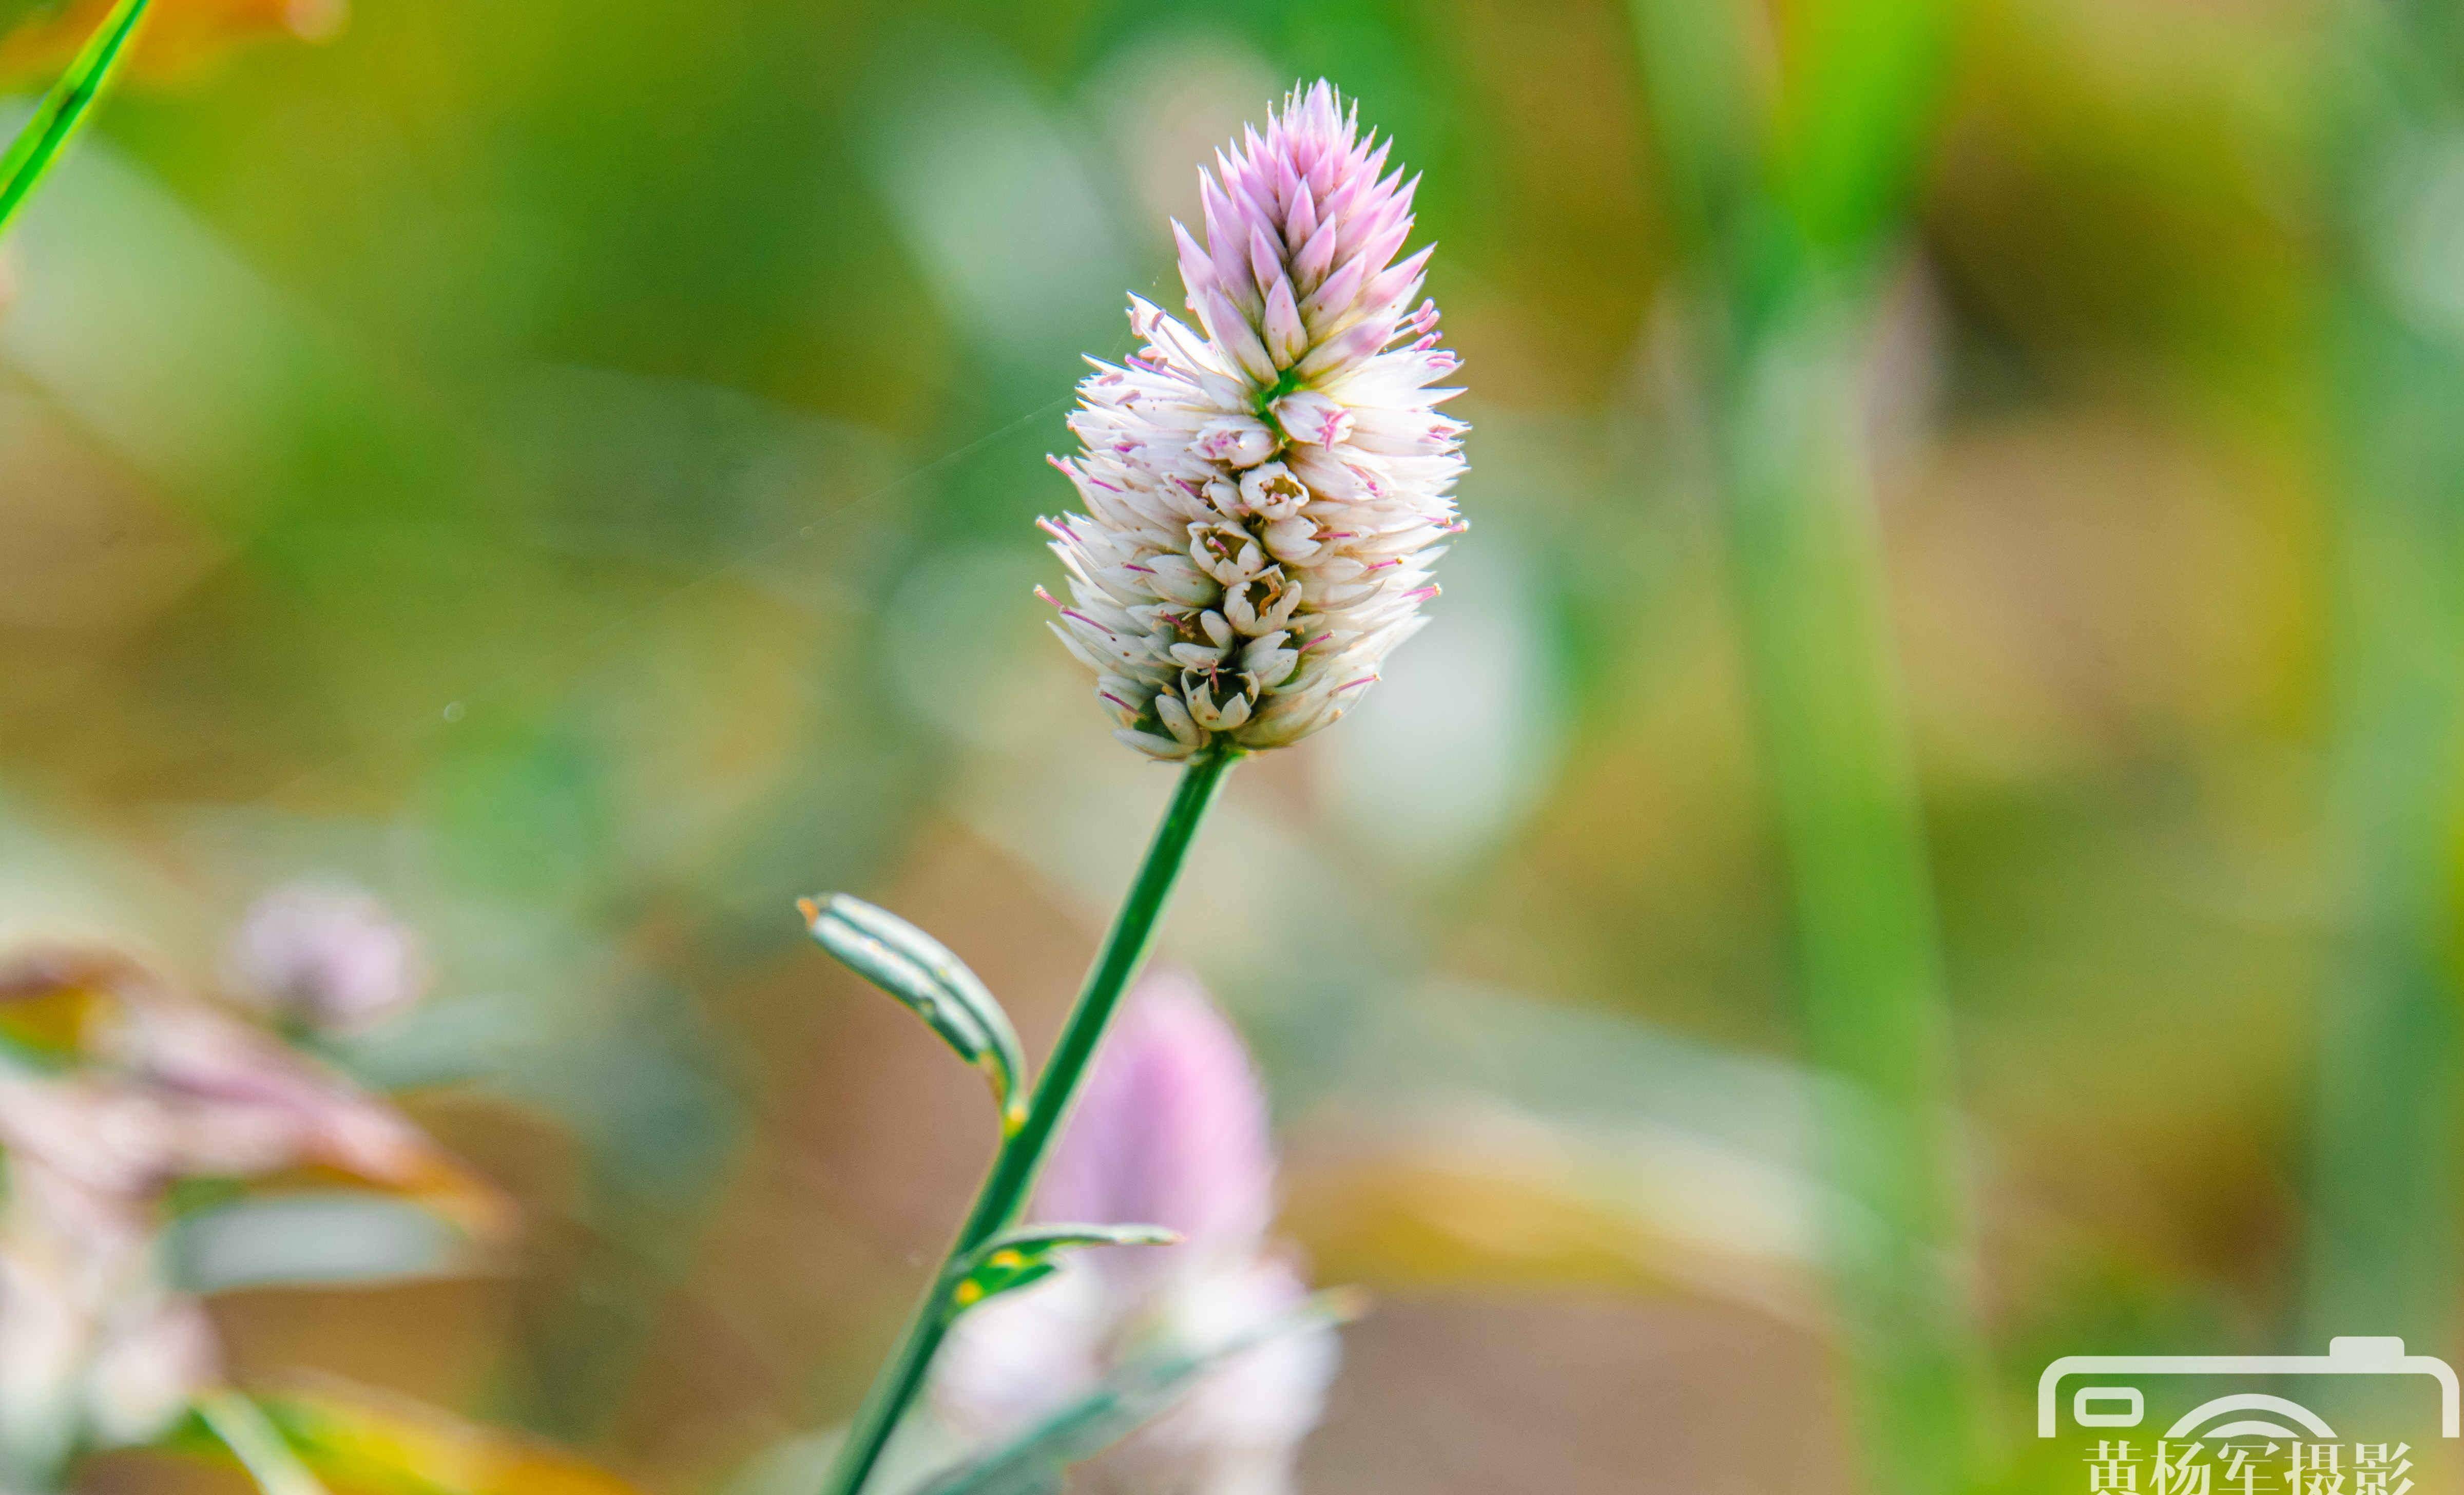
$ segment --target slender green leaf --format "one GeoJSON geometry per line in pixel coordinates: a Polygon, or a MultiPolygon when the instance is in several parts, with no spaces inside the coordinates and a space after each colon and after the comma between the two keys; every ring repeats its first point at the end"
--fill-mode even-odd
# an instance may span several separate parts
{"type": "Polygon", "coordinates": [[[469,1238],[439,1213],[410,1199],[367,1190],[329,1189],[254,1197],[240,1195],[236,1180],[206,1180],[226,1186],[225,1198],[216,1202],[202,1201],[175,1216],[159,1239],[165,1272],[181,1289],[204,1294],[274,1286],[304,1286],[407,1282],[433,1278],[470,1265],[469,1238]]]}
{"type": "Polygon", "coordinates": [[[1091,1458],[1167,1409],[1201,1376],[1234,1357],[1288,1335],[1330,1328],[1357,1317],[1363,1306],[1359,1293],[1340,1290],[1319,1294],[1295,1309],[1209,1347],[1147,1356],[1120,1369],[1094,1390],[1038,1423],[1011,1441],[970,1459],[928,1482],[916,1495],[1042,1495],[1055,1488],[1067,1466],[1091,1458]]]}
{"type": "Polygon", "coordinates": [[[995,1296],[1022,1287],[1051,1274],[1060,1264],[1053,1259],[1064,1250],[1102,1245],[1168,1245],[1181,1240],[1177,1233],[1159,1226],[1063,1224],[1023,1228],[1002,1234],[979,1248],[967,1260],[949,1294],[952,1316],[995,1296]]]}
{"type": "Polygon", "coordinates": [[[1059,1249],[1104,1245],[1166,1245],[1179,1242],[1181,1235],[1166,1227],[1144,1224],[1090,1224],[1069,1223],[1030,1226],[1001,1234],[984,1248],[985,1255],[1005,1249],[1034,1252],[1048,1252],[1059,1249]]]}
{"type": "Polygon", "coordinates": [[[1016,1032],[1003,1008],[980,979],[939,942],[886,911],[841,893],[799,902],[813,937],[841,961],[917,1013],[957,1054],[985,1073],[1002,1115],[1004,1132],[1015,1132],[1025,1116],[1024,1059],[1016,1032]]]}
{"type": "Polygon", "coordinates": [[[0,232],[5,232],[15,214],[58,159],[109,83],[148,7],[150,0],[120,0],[67,71],[43,100],[0,161],[0,232]]]}

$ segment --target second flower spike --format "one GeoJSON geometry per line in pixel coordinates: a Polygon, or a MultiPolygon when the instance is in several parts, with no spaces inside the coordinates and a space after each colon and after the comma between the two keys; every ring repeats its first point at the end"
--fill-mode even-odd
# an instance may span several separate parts
{"type": "MultiPolygon", "coordinates": [[[[1167,970],[1149,975],[1128,1000],[1036,1192],[1036,1220],[1150,1221],[1180,1236],[1177,1245],[1131,1251],[1089,1242],[1046,1281],[997,1299],[958,1322],[936,1380],[935,1402],[952,1424],[995,1445],[1066,1421],[1156,1364],[1186,1355],[1208,1365],[1160,1418],[1079,1471],[1071,1487],[1104,1495],[1289,1495],[1298,1446],[1317,1420],[1339,1355],[1327,1303],[1313,1303],[1296,1257],[1273,1236],[1276,1173],[1265,1097],[1241,1038],[1190,977],[1167,970]]],[[[1077,1240],[1083,1225],[1029,1226],[1077,1240]]]]}

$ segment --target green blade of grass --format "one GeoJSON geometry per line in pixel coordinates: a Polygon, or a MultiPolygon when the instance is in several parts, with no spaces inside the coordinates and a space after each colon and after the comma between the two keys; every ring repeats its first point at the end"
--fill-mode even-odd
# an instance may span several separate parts
{"type": "Polygon", "coordinates": [[[1765,773],[1789,871],[1807,1055],[1840,1084],[1825,1090],[1824,1165],[1838,1194],[1828,1251],[1868,1490],[1946,1495],[1973,1486],[1980,1451],[1974,1388],[1981,1353],[1962,1286],[1969,1246],[1950,1116],[1955,1104],[1947,993],[1936,938],[1934,898],[1888,627],[1883,560],[1859,423],[1858,355],[1869,307],[1806,286],[1772,314],[1738,366],[1720,429],[1732,569],[1765,773]]]}
{"type": "MultiPolygon", "coordinates": [[[[2458,1103],[2464,1085],[2464,979],[2457,950],[2464,924],[2464,436],[2453,416],[2464,396],[2464,349],[2408,304],[2388,242],[2413,231],[2418,162],[2464,103],[2464,37],[2440,7],[2342,7],[2321,64],[2321,180],[2329,185],[2328,293],[2321,302],[2335,501],[2326,573],[2333,607],[2334,730],[2329,828],[2339,884],[2328,986],[2321,993],[2309,1194],[2312,1215],[2302,1335],[2401,1336],[2436,1355],[2453,1353],[2459,1249],[2457,1168],[2464,1155],[2458,1103]]],[[[2359,1382],[2330,1418],[2374,1414],[2359,1382]]]]}
{"type": "Polygon", "coordinates": [[[1863,1473],[1861,1488],[1903,1495],[1952,1495],[1974,1487],[1986,1462],[1977,1391],[1983,1354],[1965,1289],[1969,1231],[1949,1119],[1954,1102],[1949,1020],[1927,853],[1888,627],[1887,585],[1861,424],[1863,358],[1886,273],[1907,231],[1910,196],[1935,131],[1952,9],[1942,0],[1824,0],[1792,9],[1794,42],[1768,91],[1752,65],[1760,8],[1733,0],[1632,0],[1662,178],[1685,248],[1690,349],[1705,389],[1738,613],[1764,773],[1787,864],[1807,1055],[1827,1075],[1823,1164],[1838,1198],[1826,1243],[1863,1473]]]}
{"type": "Polygon", "coordinates": [[[67,71],[46,97],[0,160],[0,234],[4,234],[20,209],[55,165],[88,117],[112,78],[150,4],[150,0],[120,0],[67,71]]]}

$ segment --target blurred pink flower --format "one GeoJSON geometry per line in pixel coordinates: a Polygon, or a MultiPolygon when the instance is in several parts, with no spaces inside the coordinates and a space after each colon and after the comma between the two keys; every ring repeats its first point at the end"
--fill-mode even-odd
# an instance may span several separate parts
{"type": "Polygon", "coordinates": [[[59,1068],[0,1062],[0,1154],[6,1158],[8,1191],[0,1216],[0,1478],[43,1473],[82,1439],[112,1446],[158,1435],[218,1373],[214,1340],[201,1308],[163,1280],[157,1250],[167,1191],[185,1177],[253,1179],[309,1171],[335,1172],[422,1199],[480,1236],[502,1229],[503,1205],[395,1110],[287,1044],[179,991],[144,968],[110,954],[55,949],[22,954],[0,966],[0,1012],[19,1043],[38,1034],[59,1068]]]}
{"type": "Polygon", "coordinates": [[[220,1374],[210,1324],[195,1299],[172,1290],[159,1273],[150,1200],[96,1188],[11,1144],[6,1205],[0,1208],[0,1449],[20,1476],[55,1466],[81,1438],[109,1447],[144,1441],[160,1434],[185,1410],[192,1394],[220,1374]]]}
{"type": "MultiPolygon", "coordinates": [[[[1252,1255],[1263,1242],[1273,1218],[1275,1173],[1265,1099],[1245,1046],[1191,977],[1165,969],[1147,976],[1125,1005],[1076,1103],[1071,1120],[1051,1153],[1036,1196],[1034,1215],[1048,1221],[1161,1224],[1184,1237],[1183,1252],[1252,1255]]],[[[1122,1264],[1169,1262],[1181,1252],[1124,1247],[1101,1255],[1122,1264]]]]}
{"type": "MultiPolygon", "coordinates": [[[[1276,1177],[1264,1096],[1243,1043],[1188,976],[1161,971],[1142,979],[1107,1040],[1036,1196],[1035,1217],[1056,1222],[1167,1224],[1186,1237],[1178,1246],[1108,1248],[1076,1255],[1054,1278],[976,1308],[959,1321],[936,1367],[935,1400],[955,1423],[989,1438],[1011,1432],[1089,1392],[1111,1370],[1145,1354],[1219,1345],[1295,1309],[1309,1294],[1300,1271],[1269,1242],[1276,1177]]],[[[1318,1419],[1338,1355],[1333,1333],[1320,1330],[1277,1338],[1228,1360],[1165,1414],[1081,1471],[1095,1489],[1145,1495],[1269,1495],[1287,1489],[1299,1443],[1318,1419]]]]}
{"type": "Polygon", "coordinates": [[[1465,428],[1434,408],[1460,390],[1428,387],[1459,365],[1438,343],[1436,305],[1419,298],[1429,250],[1394,262],[1411,230],[1414,188],[1325,81],[1289,95],[1262,136],[1251,130],[1200,179],[1205,245],[1174,223],[1186,298],[1202,333],[1133,296],[1131,324],[1147,344],[1119,367],[1097,363],[1069,424],[1083,451],[1055,464],[1074,482],[1087,513],[1045,521],[1073,593],[1054,631],[1098,676],[1097,694],[1121,724],[1116,737],[1159,759],[1184,759],[1222,740],[1252,750],[1286,745],[1337,719],[1374,678],[1386,653],[1424,624],[1419,605],[1437,592],[1426,570],[1460,525],[1450,495],[1464,466],[1457,448],[1465,428]]]}
{"type": "Polygon", "coordinates": [[[416,1001],[424,993],[428,975],[417,936],[376,898],[354,888],[300,882],[274,890],[253,904],[232,941],[230,959],[236,996],[279,1017],[320,1028],[346,1030],[367,1026],[416,1001]]]}
{"type": "Polygon", "coordinates": [[[390,1107],[290,1045],[183,993],[133,963],[71,952],[42,952],[21,956],[0,974],[0,1004],[78,1003],[73,1066],[57,1072],[12,1066],[0,1070],[0,1143],[12,1160],[28,1156],[97,1191],[143,1198],[185,1176],[256,1176],[301,1168],[326,1168],[379,1185],[412,1189],[436,1175],[442,1156],[419,1131],[390,1107]]]}

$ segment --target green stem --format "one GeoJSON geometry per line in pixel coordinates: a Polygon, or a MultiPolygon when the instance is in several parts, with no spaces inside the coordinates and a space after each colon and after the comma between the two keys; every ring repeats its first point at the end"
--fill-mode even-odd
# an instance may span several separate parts
{"type": "Polygon", "coordinates": [[[1239,752],[1212,754],[1187,767],[1039,1081],[1024,1121],[1004,1138],[964,1223],[918,1304],[895,1350],[869,1390],[824,1486],[828,1495],[859,1495],[906,1411],[921,1388],[950,1322],[948,1299],[964,1259],[1021,1214],[1045,1154],[1063,1121],[1115,1008],[1145,957],[1160,914],[1203,817],[1239,752]]]}
{"type": "Polygon", "coordinates": [[[1929,871],[1898,696],[1861,427],[1861,352],[1937,113],[1953,7],[1945,0],[1823,0],[1793,10],[1791,65],[1772,74],[1754,68],[1758,8],[1729,0],[1633,0],[1653,129],[1691,289],[1694,350],[1712,407],[1718,470],[1761,752],[1786,849],[1809,1058],[1830,1077],[1820,1138],[1836,1210],[1827,1245],[1868,1490],[1941,1495],[1973,1485],[1980,1444],[1975,1388],[1982,1358],[1963,1293],[1967,1228],[1949,1134],[1950,1050],[1929,871]]]}
{"type": "Polygon", "coordinates": [[[2464,443],[2453,415],[2464,396],[2464,361],[2450,339],[2388,296],[2384,237],[2410,219],[2390,210],[2387,188],[2464,103],[2455,70],[2464,41],[2438,8],[2344,6],[2338,11],[2323,103],[2332,220],[2328,346],[2338,495],[2334,550],[2336,733],[2330,828],[2340,866],[2336,956],[2320,1007],[2319,1088],[2310,1163],[2312,1220],[2303,1337],[2400,1336],[2446,1355],[2456,1308],[2458,1097],[2464,1079],[2457,942],[2464,876],[2453,850],[2464,815],[2456,770],[2464,756],[2464,443]]]}
{"type": "Polygon", "coordinates": [[[1830,1233],[1836,1306],[1852,1363],[1868,1488],[1940,1495],[1968,1486],[1976,1454],[1972,1379],[1980,1359],[1961,1289],[1967,1235],[1947,1122],[1952,1112],[1949,1041],[1930,883],[1887,633],[1884,577],[1859,433],[1857,353],[1868,305],[1810,287],[1780,307],[1739,368],[1723,430],[1732,555],[1764,760],[1788,854],[1809,1055],[1842,1086],[1829,1093],[1823,1146],[1841,1214],[1830,1233]]]}
{"type": "Polygon", "coordinates": [[[118,68],[148,7],[149,0],[120,0],[0,159],[0,233],[4,231],[86,120],[118,68]]]}

